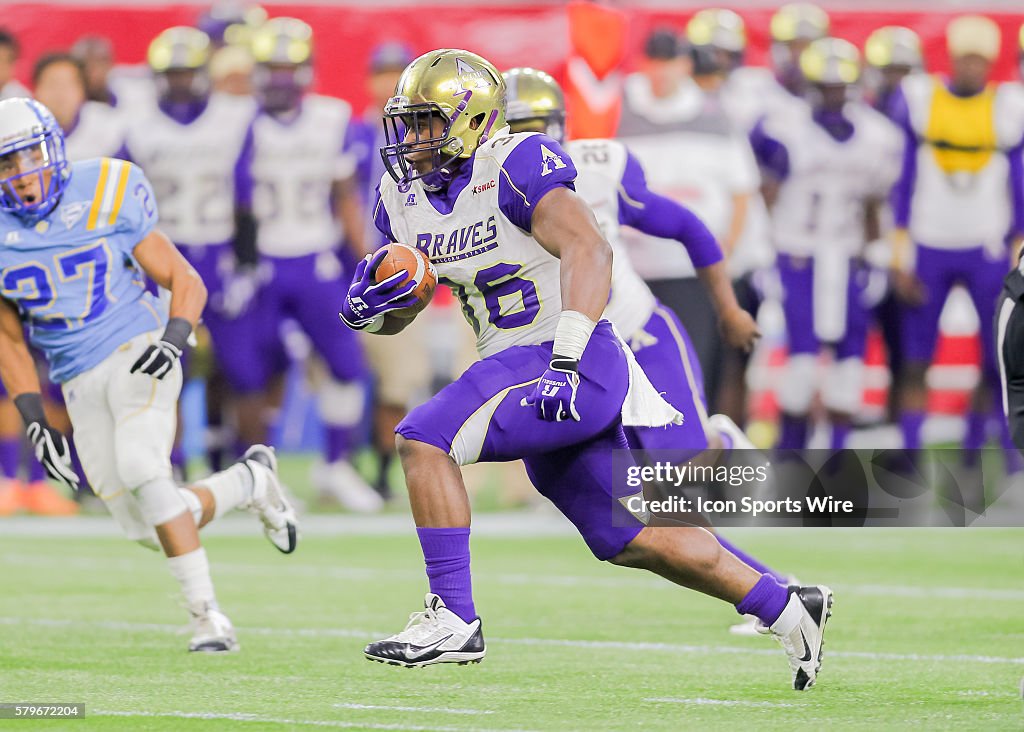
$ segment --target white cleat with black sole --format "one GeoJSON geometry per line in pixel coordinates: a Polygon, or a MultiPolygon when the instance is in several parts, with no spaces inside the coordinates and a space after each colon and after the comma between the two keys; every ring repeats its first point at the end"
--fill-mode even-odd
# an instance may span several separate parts
{"type": "Polygon", "coordinates": [[[259,516],[264,527],[264,532],[269,541],[282,553],[289,554],[295,551],[299,537],[297,516],[280,484],[277,473],[277,461],[273,448],[258,444],[250,447],[241,459],[253,475],[253,495],[246,508],[259,516]]]}
{"type": "Polygon", "coordinates": [[[769,627],[759,623],[758,630],[763,633],[770,633],[782,646],[786,653],[793,675],[793,689],[801,691],[811,688],[815,683],[821,667],[823,652],[823,637],[826,623],[830,616],[833,602],[833,593],[826,585],[790,587],[788,603],[779,618],[769,627]]]}
{"type": "Polygon", "coordinates": [[[429,592],[424,599],[424,611],[412,613],[405,629],[401,632],[366,646],[363,653],[368,660],[410,668],[442,663],[457,663],[461,665],[480,662],[484,658],[486,650],[479,617],[469,624],[447,608],[441,598],[429,592]]]}
{"type": "Polygon", "coordinates": [[[231,621],[221,611],[205,604],[189,606],[188,610],[192,618],[192,627],[193,635],[189,644],[189,652],[202,653],[221,653],[234,652],[240,649],[231,621]]]}

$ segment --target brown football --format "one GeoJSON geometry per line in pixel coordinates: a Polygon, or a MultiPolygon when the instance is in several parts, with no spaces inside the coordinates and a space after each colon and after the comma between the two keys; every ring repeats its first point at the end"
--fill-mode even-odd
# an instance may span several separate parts
{"type": "Polygon", "coordinates": [[[388,251],[381,261],[374,274],[376,282],[381,282],[401,271],[405,271],[407,276],[402,283],[412,280],[418,283],[413,292],[418,299],[418,304],[390,313],[398,317],[413,317],[425,308],[432,298],[437,282],[437,272],[433,265],[421,251],[409,245],[398,243],[390,243],[381,248],[388,251]]]}

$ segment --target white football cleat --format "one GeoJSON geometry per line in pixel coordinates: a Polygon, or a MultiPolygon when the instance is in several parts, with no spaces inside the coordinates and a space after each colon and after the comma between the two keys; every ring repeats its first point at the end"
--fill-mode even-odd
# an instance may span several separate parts
{"type": "Polygon", "coordinates": [[[280,484],[277,473],[277,461],[273,448],[258,444],[250,447],[243,456],[244,463],[249,469],[253,477],[253,496],[246,508],[258,515],[264,527],[264,532],[270,542],[281,552],[287,554],[294,552],[298,539],[298,523],[296,514],[280,484]]]}
{"type": "Polygon", "coordinates": [[[759,632],[772,634],[785,651],[793,673],[793,688],[801,691],[812,687],[821,668],[824,629],[831,612],[834,593],[826,586],[789,587],[789,601],[779,618],[769,627],[761,623],[757,624],[759,632]]]}
{"type": "Polygon", "coordinates": [[[464,622],[459,616],[447,609],[441,598],[429,592],[424,599],[424,611],[412,613],[405,629],[401,632],[366,646],[363,653],[368,660],[411,668],[441,663],[457,663],[461,665],[480,662],[484,658],[486,650],[479,617],[471,623],[464,622]]]}
{"type": "Polygon", "coordinates": [[[357,513],[376,513],[384,509],[384,501],[380,494],[365,481],[347,460],[338,460],[329,464],[320,464],[315,467],[313,473],[313,481],[321,493],[334,499],[344,508],[357,513]]]}
{"type": "Polygon", "coordinates": [[[189,652],[214,653],[234,652],[240,650],[231,621],[218,609],[204,603],[197,605],[189,606],[188,610],[192,618],[193,635],[189,644],[189,652]]]}

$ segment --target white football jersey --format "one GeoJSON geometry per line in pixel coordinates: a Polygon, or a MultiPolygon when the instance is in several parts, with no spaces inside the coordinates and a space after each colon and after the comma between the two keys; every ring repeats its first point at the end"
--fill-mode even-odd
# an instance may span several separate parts
{"type": "Polygon", "coordinates": [[[628,154],[626,147],[618,141],[602,139],[568,141],[565,146],[577,168],[576,191],[592,209],[603,234],[613,248],[611,298],[602,316],[612,322],[627,341],[648,321],[657,304],[655,297],[631,263],[620,234],[619,197],[628,154]]]}
{"type": "Polygon", "coordinates": [[[72,161],[100,157],[114,157],[124,145],[126,132],[121,114],[111,106],[98,102],[86,101],[80,110],[77,123],[71,131],[65,133],[65,146],[67,158],[72,161]]]}
{"type": "Polygon", "coordinates": [[[351,115],[351,106],[342,100],[318,95],[304,97],[298,116],[292,120],[282,121],[265,113],[258,116],[253,127],[254,142],[253,175],[255,184],[253,208],[258,224],[258,247],[261,253],[277,257],[293,257],[328,251],[336,247],[344,234],[331,206],[332,184],[353,175],[355,161],[342,150],[351,115]]]}
{"type": "Polygon", "coordinates": [[[782,183],[771,213],[772,238],[779,252],[808,257],[822,247],[851,256],[857,254],[865,244],[864,205],[868,199],[885,199],[898,175],[901,158],[902,142],[898,129],[883,116],[863,103],[848,103],[844,113],[854,126],[854,133],[847,141],[838,141],[813,119],[810,106],[797,99],[767,116],[764,121],[765,132],[787,148],[790,174],[782,183]]]}
{"type": "Polygon", "coordinates": [[[256,110],[253,99],[214,93],[200,117],[185,126],[164,114],[155,104],[131,108],[128,122],[127,145],[131,159],[141,167],[152,184],[160,207],[161,229],[178,245],[198,246],[223,243],[233,236],[235,225],[235,168],[243,149],[248,129],[256,110]]]}
{"type": "Polygon", "coordinates": [[[907,104],[911,126],[919,139],[942,138],[954,126],[963,129],[965,120],[973,120],[968,144],[995,148],[991,153],[978,155],[979,170],[968,169],[974,161],[960,166],[966,156],[956,151],[941,150],[927,143],[917,145],[916,172],[910,212],[909,231],[914,240],[928,246],[946,249],[963,249],[986,245],[993,255],[1002,256],[1004,238],[1010,229],[1012,216],[1009,180],[1010,169],[1006,151],[1019,144],[1024,133],[1024,102],[1019,84],[1003,84],[992,90],[991,107],[986,109],[986,94],[966,99],[957,98],[948,92],[941,78],[917,73],[906,78],[901,85],[907,104]],[[956,118],[965,112],[967,116],[956,118]]]}
{"type": "MultiPolygon", "coordinates": [[[[531,235],[510,221],[499,207],[499,180],[503,176],[512,181],[502,164],[519,145],[537,133],[507,133],[507,127],[476,150],[470,181],[457,197],[450,213],[441,213],[430,202],[420,181],[413,181],[405,191],[386,173],[381,180],[379,205],[385,209],[395,241],[414,245],[426,254],[438,271],[439,282],[449,286],[462,304],[463,312],[477,334],[477,350],[483,358],[514,346],[539,344],[553,339],[561,310],[559,260],[545,250],[531,235]]],[[[547,175],[545,164],[566,169],[566,162],[557,155],[536,160],[536,176],[547,175]]],[[[553,152],[541,144],[540,151],[553,152]]]]}

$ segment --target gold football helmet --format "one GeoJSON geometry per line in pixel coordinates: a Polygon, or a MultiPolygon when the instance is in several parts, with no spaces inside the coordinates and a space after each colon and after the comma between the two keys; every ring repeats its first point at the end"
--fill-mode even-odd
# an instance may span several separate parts
{"type": "Polygon", "coordinates": [[[147,61],[151,69],[157,73],[180,70],[197,70],[205,67],[209,61],[211,50],[210,38],[207,34],[195,28],[184,26],[175,26],[162,31],[148,46],[147,61]]]}
{"type": "Polygon", "coordinates": [[[745,22],[736,12],[726,9],[710,8],[697,12],[689,21],[686,28],[686,38],[692,46],[709,46],[739,55],[746,49],[747,41],[745,22]]]}
{"type": "Polygon", "coordinates": [[[800,69],[807,81],[814,84],[827,85],[848,85],[856,83],[860,76],[860,56],[856,47],[850,42],[836,38],[823,38],[813,42],[800,55],[800,69]]]}
{"type": "Polygon", "coordinates": [[[258,63],[269,64],[292,65],[308,64],[311,60],[313,51],[311,27],[303,21],[295,18],[281,17],[272,19],[255,29],[251,37],[250,46],[254,60],[258,63]]]}
{"type": "Polygon", "coordinates": [[[503,75],[507,89],[507,105],[506,118],[513,132],[539,131],[560,142],[564,139],[565,111],[565,103],[562,89],[552,76],[541,70],[525,67],[507,70],[503,75]]]}
{"type": "Polygon", "coordinates": [[[402,73],[393,96],[385,105],[384,122],[387,144],[380,151],[386,167],[396,181],[403,183],[432,175],[424,184],[439,187],[444,184],[458,161],[471,157],[482,143],[505,125],[506,89],[502,76],[492,64],[477,54],[457,49],[439,49],[427,53],[414,60],[402,73]],[[431,152],[433,165],[429,171],[417,170],[406,156],[419,154],[431,152]],[[444,123],[440,132],[431,132],[431,119],[439,119],[444,123]]]}
{"type": "Polygon", "coordinates": [[[873,67],[880,69],[894,66],[912,68],[918,68],[922,66],[922,47],[920,38],[917,33],[909,28],[898,26],[886,26],[873,31],[865,42],[864,53],[866,62],[873,67]]]}
{"type": "Polygon", "coordinates": [[[826,11],[811,3],[797,2],[784,5],[772,16],[770,23],[770,34],[773,42],[786,43],[796,41],[814,41],[827,36],[830,28],[830,21],[826,11]]]}

